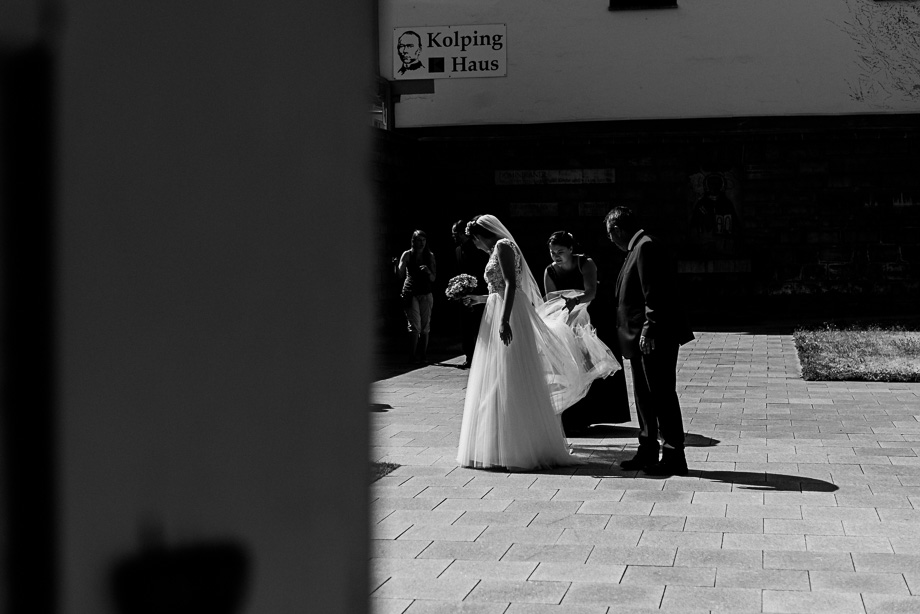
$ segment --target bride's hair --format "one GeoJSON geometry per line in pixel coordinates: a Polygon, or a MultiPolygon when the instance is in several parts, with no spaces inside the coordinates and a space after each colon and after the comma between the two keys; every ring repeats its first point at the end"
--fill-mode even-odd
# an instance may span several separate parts
{"type": "Polygon", "coordinates": [[[482,216],[480,215],[475,215],[466,226],[466,234],[470,236],[476,235],[482,237],[495,237],[496,235],[481,225],[477,223],[482,216]]]}

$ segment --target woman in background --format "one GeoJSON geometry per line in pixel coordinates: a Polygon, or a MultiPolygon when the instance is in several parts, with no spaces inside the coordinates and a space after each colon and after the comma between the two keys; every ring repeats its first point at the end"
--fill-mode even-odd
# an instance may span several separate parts
{"type": "Polygon", "coordinates": [[[427,246],[427,234],[421,230],[416,230],[412,236],[410,249],[403,252],[396,266],[396,273],[403,281],[401,296],[410,335],[410,347],[409,360],[418,363],[427,363],[427,350],[433,301],[432,285],[436,278],[436,261],[434,255],[427,246]]]}
{"type": "MultiPolygon", "coordinates": [[[[564,297],[565,309],[572,313],[580,303],[585,305],[592,324],[601,340],[609,333],[610,339],[609,347],[618,348],[615,328],[606,326],[604,308],[598,300],[598,270],[593,260],[582,253],[574,236],[567,231],[556,231],[550,236],[547,243],[553,262],[544,270],[544,286],[547,300],[560,295],[564,297]]],[[[575,434],[588,428],[593,424],[606,423],[622,423],[631,421],[624,371],[619,369],[606,378],[597,380],[592,385],[585,398],[573,405],[562,414],[563,426],[567,434],[575,434]]]]}

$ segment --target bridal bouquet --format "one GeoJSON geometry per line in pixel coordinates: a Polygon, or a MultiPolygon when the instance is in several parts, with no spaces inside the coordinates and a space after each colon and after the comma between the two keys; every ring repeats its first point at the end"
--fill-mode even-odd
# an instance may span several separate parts
{"type": "Polygon", "coordinates": [[[448,298],[452,300],[458,299],[473,289],[477,287],[478,283],[476,278],[467,274],[461,274],[450,279],[447,286],[445,293],[448,298]]]}

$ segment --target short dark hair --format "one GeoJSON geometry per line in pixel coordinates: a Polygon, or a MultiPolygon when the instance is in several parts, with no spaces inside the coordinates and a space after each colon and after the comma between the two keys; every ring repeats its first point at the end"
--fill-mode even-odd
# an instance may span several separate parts
{"type": "Polygon", "coordinates": [[[414,31],[409,30],[402,33],[398,38],[397,42],[403,37],[408,35],[415,36],[418,41],[418,46],[421,50],[422,45],[422,41],[420,35],[414,31]]]}
{"type": "Polygon", "coordinates": [[[629,207],[623,206],[616,206],[608,212],[605,218],[605,224],[607,227],[614,226],[618,227],[627,232],[637,230],[638,228],[638,223],[633,212],[629,207]]]}
{"type": "Polygon", "coordinates": [[[452,232],[460,232],[465,234],[466,230],[467,222],[466,220],[460,219],[455,222],[452,226],[452,232]]]}
{"type": "Polygon", "coordinates": [[[570,248],[573,252],[578,250],[579,244],[572,234],[563,230],[552,233],[547,242],[547,245],[555,244],[570,248]]]}

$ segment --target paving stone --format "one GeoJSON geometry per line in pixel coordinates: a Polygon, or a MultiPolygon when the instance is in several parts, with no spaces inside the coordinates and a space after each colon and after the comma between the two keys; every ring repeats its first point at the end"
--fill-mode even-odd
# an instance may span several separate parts
{"type": "Polygon", "coordinates": [[[430,545],[417,555],[420,559],[433,558],[439,559],[448,558],[464,560],[487,561],[498,561],[511,547],[511,543],[483,542],[445,541],[430,542],[430,545]]]}
{"type": "Polygon", "coordinates": [[[595,547],[591,545],[582,545],[578,544],[568,545],[513,544],[502,557],[502,561],[572,562],[585,563],[595,547]]]}
{"type": "Polygon", "coordinates": [[[725,533],[721,548],[728,550],[732,549],[747,550],[778,551],[806,551],[806,536],[798,535],[766,534],[755,534],[725,533]]]}
{"type": "Polygon", "coordinates": [[[568,582],[619,583],[626,569],[626,565],[592,565],[576,563],[541,562],[529,579],[533,581],[561,581],[568,582]]]}
{"type": "Polygon", "coordinates": [[[663,600],[661,604],[663,608],[682,608],[687,612],[703,611],[718,612],[761,612],[761,591],[756,589],[735,588],[696,587],[673,585],[668,585],[665,591],[663,600]]]}
{"type": "Polygon", "coordinates": [[[915,596],[920,596],[920,572],[911,571],[902,574],[909,588],[911,594],[915,596]]]}
{"type": "Polygon", "coordinates": [[[509,604],[465,601],[459,602],[450,602],[421,599],[416,599],[404,614],[503,614],[506,610],[509,604]]]}
{"type": "Polygon", "coordinates": [[[495,580],[480,580],[467,598],[468,601],[475,602],[483,601],[505,603],[532,603],[559,604],[569,587],[569,582],[547,582],[495,580]]]}
{"type": "MultiPolygon", "coordinates": [[[[401,541],[380,539],[371,539],[369,549],[371,558],[404,558],[413,559],[431,545],[431,541],[427,540],[416,541],[406,540],[401,541]]],[[[443,557],[446,558],[454,558],[452,557],[443,557]]]]}
{"type": "Polygon", "coordinates": [[[812,590],[819,591],[833,591],[863,593],[911,594],[902,573],[837,572],[814,570],[809,572],[812,590]]]}
{"type": "Polygon", "coordinates": [[[412,526],[396,539],[417,540],[446,541],[475,541],[486,531],[487,527],[483,525],[453,525],[445,526],[435,525],[417,524],[412,526]]]}
{"type": "Polygon", "coordinates": [[[500,512],[505,511],[527,511],[525,510],[512,510],[508,509],[516,502],[510,499],[506,500],[492,499],[488,500],[478,499],[454,499],[448,498],[442,500],[436,509],[446,509],[466,511],[500,512]]]}
{"type": "Polygon", "coordinates": [[[580,501],[580,502],[597,500],[608,501],[620,501],[626,491],[621,489],[607,489],[591,490],[575,488],[559,488],[552,498],[552,501],[580,501]]]}
{"type": "Polygon", "coordinates": [[[679,503],[655,503],[650,515],[698,517],[714,517],[725,518],[726,504],[714,503],[709,504],[679,503]]]}
{"type": "Polygon", "coordinates": [[[420,559],[398,558],[371,558],[370,562],[371,578],[381,579],[378,585],[388,578],[394,576],[407,576],[429,578],[437,578],[453,563],[453,559],[420,559]]]}
{"type": "Polygon", "coordinates": [[[666,566],[673,565],[677,551],[677,547],[664,547],[660,548],[638,547],[606,546],[601,545],[590,548],[590,556],[587,561],[588,564],[608,565],[612,564],[625,565],[647,565],[666,566]]]}
{"type": "Polygon", "coordinates": [[[372,598],[369,601],[369,610],[370,614],[405,614],[413,601],[412,599],[394,599],[372,598]]]}
{"type": "MultiPolygon", "coordinates": [[[[516,512],[535,512],[539,513],[543,512],[556,513],[575,513],[589,502],[583,503],[576,501],[556,501],[514,500],[505,510],[516,512]]],[[[605,512],[595,512],[599,514],[605,512]]],[[[594,512],[585,512],[589,514],[594,512]]]]}
{"type": "MultiPolygon", "coordinates": [[[[512,603],[509,607],[503,614],[608,614],[608,607],[605,605],[568,605],[528,604],[522,604],[512,603]]],[[[631,614],[630,612],[622,611],[622,614],[631,614]]],[[[660,614],[657,610],[655,614],[660,614]]]]}
{"type": "Polygon", "coordinates": [[[643,532],[639,530],[626,531],[610,530],[572,529],[566,528],[558,540],[557,544],[587,544],[611,546],[615,546],[636,547],[643,532]]]}
{"type": "Polygon", "coordinates": [[[823,570],[854,571],[854,560],[848,552],[809,552],[787,551],[764,551],[763,556],[763,569],[823,570]]]}
{"type": "Polygon", "coordinates": [[[765,494],[761,492],[733,491],[727,492],[694,492],[692,502],[694,504],[730,504],[763,505],[765,494]]]}
{"type": "Polygon", "coordinates": [[[618,612],[622,609],[637,608],[657,609],[661,601],[665,586],[636,586],[605,583],[578,582],[573,581],[561,604],[566,607],[578,605],[595,604],[610,606],[618,612]]]}
{"type": "Polygon", "coordinates": [[[894,551],[887,538],[870,536],[866,537],[846,536],[826,536],[808,535],[806,536],[807,550],[815,552],[871,552],[884,553],[894,551]]]}
{"type": "Polygon", "coordinates": [[[725,588],[746,588],[807,591],[811,590],[809,579],[809,572],[802,570],[743,570],[730,567],[721,567],[717,570],[715,586],[725,588]]]}
{"type": "Polygon", "coordinates": [[[632,565],[627,567],[621,583],[647,586],[654,585],[665,585],[669,586],[676,585],[710,587],[715,585],[716,568],[690,567],[654,566],[640,566],[632,565]]]}
{"type": "Polygon", "coordinates": [[[459,513],[461,514],[454,523],[456,525],[474,525],[501,526],[515,526],[526,527],[537,517],[537,513],[529,512],[524,513],[502,512],[466,511],[458,510],[446,510],[452,513],[459,513]]]}
{"type": "Polygon", "coordinates": [[[580,514],[554,513],[544,512],[536,515],[530,525],[532,527],[548,527],[568,529],[585,529],[602,530],[608,525],[611,515],[595,514],[580,514]]]}
{"type": "Polygon", "coordinates": [[[871,521],[880,519],[878,514],[874,508],[836,507],[830,507],[802,506],[801,509],[803,519],[809,520],[813,519],[851,521],[871,521]]]}
{"type": "Polygon", "coordinates": [[[717,532],[686,532],[678,533],[667,531],[644,531],[638,545],[642,547],[669,547],[707,549],[717,549],[721,547],[722,541],[722,534],[717,532]]]}
{"type": "Polygon", "coordinates": [[[733,550],[686,548],[678,548],[674,566],[679,567],[716,568],[727,568],[743,570],[762,570],[763,553],[755,550],[733,550]]]}
{"type": "Polygon", "coordinates": [[[630,502],[616,501],[590,500],[592,501],[586,501],[578,507],[578,513],[591,514],[603,514],[615,516],[624,515],[638,515],[647,516],[651,514],[654,503],[649,501],[634,501],[630,502]]]}
{"type": "Polygon", "coordinates": [[[477,541],[484,542],[496,541],[506,543],[553,544],[557,542],[563,534],[564,529],[560,527],[531,526],[525,527],[503,526],[486,527],[484,532],[478,537],[477,541]]]}
{"type": "Polygon", "coordinates": [[[864,594],[863,597],[867,614],[915,614],[920,612],[920,597],[912,596],[907,597],[876,594],[864,594]]]}
{"type": "Polygon", "coordinates": [[[379,599],[403,599],[412,598],[435,599],[449,601],[462,601],[473,589],[480,580],[468,578],[445,579],[410,577],[400,576],[390,578],[373,593],[373,597],[379,599]]]}
{"type": "Polygon", "coordinates": [[[855,594],[823,591],[787,591],[765,590],[763,596],[763,613],[790,613],[865,614],[863,603],[859,594],[855,594]]]}
{"type": "Polygon", "coordinates": [[[726,510],[726,517],[731,518],[759,518],[802,519],[802,509],[800,506],[786,505],[760,505],[738,504],[728,503],[726,510]]]}
{"type": "Polygon", "coordinates": [[[890,553],[853,553],[852,558],[857,572],[891,572],[920,573],[920,555],[916,554],[890,553]]]}
{"type": "Polygon", "coordinates": [[[622,515],[614,517],[611,516],[610,520],[606,526],[607,530],[621,531],[638,530],[671,531],[675,531],[679,532],[685,530],[684,527],[687,522],[687,518],[680,516],[639,516],[622,515]]]}
{"type": "Polygon", "coordinates": [[[733,518],[711,517],[687,517],[684,531],[691,532],[711,532],[734,533],[763,533],[764,520],[753,518],[733,518]]]}
{"type": "Polygon", "coordinates": [[[626,503],[633,502],[651,502],[657,504],[671,503],[690,504],[693,498],[693,492],[683,491],[669,490],[627,490],[621,500],[626,503]]]}
{"type": "Polygon", "coordinates": [[[527,580],[538,566],[538,562],[528,561],[511,561],[453,560],[440,574],[441,578],[461,577],[497,580],[522,581],[527,580]]]}

